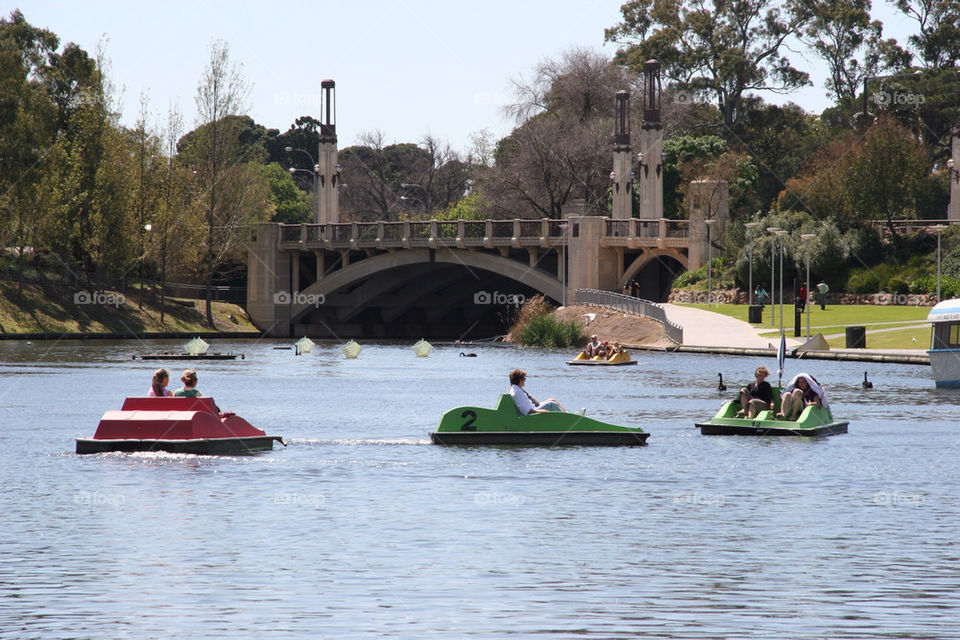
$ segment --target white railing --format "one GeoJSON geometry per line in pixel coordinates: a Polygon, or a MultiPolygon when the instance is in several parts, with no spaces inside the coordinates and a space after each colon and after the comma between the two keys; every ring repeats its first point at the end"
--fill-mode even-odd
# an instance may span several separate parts
{"type": "Polygon", "coordinates": [[[662,305],[648,300],[633,297],[613,292],[590,289],[577,289],[575,296],[577,304],[592,304],[610,307],[623,312],[650,318],[659,322],[663,325],[667,337],[672,341],[678,344],[683,344],[683,330],[681,326],[671,322],[667,319],[665,310],[662,305]]]}

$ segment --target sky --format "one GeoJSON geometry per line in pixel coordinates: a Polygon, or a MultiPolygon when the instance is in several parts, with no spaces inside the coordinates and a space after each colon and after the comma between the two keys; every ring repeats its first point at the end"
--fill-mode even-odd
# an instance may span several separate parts
{"type": "MultiPolygon", "coordinates": [[[[604,29],[619,23],[621,0],[489,0],[481,2],[410,0],[368,0],[275,2],[206,0],[153,2],[49,0],[0,1],[0,15],[6,17],[17,7],[32,25],[52,30],[64,43],[75,42],[92,55],[102,48],[120,101],[122,123],[133,126],[139,116],[141,93],[146,96],[155,126],[162,127],[172,104],[181,110],[187,131],[196,125],[195,94],[213,42],[219,38],[228,44],[232,61],[240,64],[251,87],[248,114],[260,125],[285,131],[302,115],[318,117],[321,80],[336,80],[337,132],[341,149],[357,143],[360,135],[380,130],[386,142],[418,142],[428,134],[464,152],[470,148],[472,135],[486,129],[496,140],[508,134],[514,124],[501,109],[513,101],[512,81],[530,78],[537,63],[575,47],[587,48],[612,57],[617,46],[603,43],[604,29]]],[[[816,114],[831,104],[823,87],[824,69],[814,56],[792,55],[795,65],[811,74],[816,85],[785,96],[762,94],[770,103],[793,102],[816,114]]],[[[882,0],[875,0],[875,17],[883,20],[885,37],[896,37],[903,45],[911,27],[882,0]]]]}

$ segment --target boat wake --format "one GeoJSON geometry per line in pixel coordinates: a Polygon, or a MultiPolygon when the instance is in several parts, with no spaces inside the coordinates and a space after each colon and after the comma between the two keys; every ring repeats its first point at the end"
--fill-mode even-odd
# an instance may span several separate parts
{"type": "Polygon", "coordinates": [[[364,445],[420,445],[431,444],[430,439],[410,439],[406,438],[390,439],[357,439],[353,438],[325,439],[305,438],[288,440],[288,444],[295,445],[303,444],[310,445],[347,445],[351,446],[364,445]]]}

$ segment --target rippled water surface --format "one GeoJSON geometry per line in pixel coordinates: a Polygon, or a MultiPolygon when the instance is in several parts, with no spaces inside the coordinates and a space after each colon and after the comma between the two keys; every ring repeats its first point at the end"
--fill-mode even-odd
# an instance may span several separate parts
{"type": "MultiPolygon", "coordinates": [[[[73,455],[74,437],[91,437],[102,413],[147,390],[153,364],[130,360],[140,344],[95,342],[0,342],[0,638],[605,638],[960,638],[960,424],[960,393],[936,390],[927,367],[812,361],[801,364],[828,386],[835,416],[851,421],[849,434],[822,439],[701,436],[692,423],[713,414],[725,396],[716,390],[718,371],[731,386],[767,359],[639,353],[640,366],[607,370],[564,366],[566,353],[495,347],[471,347],[477,358],[459,358],[460,347],[439,347],[428,359],[417,359],[407,345],[366,345],[358,360],[345,360],[331,344],[299,357],[264,343],[217,343],[215,350],[245,352],[246,360],[195,363],[204,393],[290,445],[253,457],[204,457],[162,454],[73,455]],[[518,365],[528,371],[527,389],[609,422],[642,426],[652,434],[646,448],[447,448],[430,445],[428,435],[445,409],[464,404],[492,405],[507,386],[506,373],[518,365]],[[860,389],[864,368],[877,388],[860,389]]],[[[800,361],[787,361],[787,375],[799,372],[800,361]]],[[[184,363],[169,363],[177,379],[184,363]]]]}

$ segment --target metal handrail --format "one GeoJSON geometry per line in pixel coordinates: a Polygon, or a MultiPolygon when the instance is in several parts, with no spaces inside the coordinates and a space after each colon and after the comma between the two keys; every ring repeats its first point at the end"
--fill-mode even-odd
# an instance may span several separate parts
{"type": "Polygon", "coordinates": [[[591,289],[577,289],[575,299],[578,304],[592,304],[614,308],[623,312],[650,318],[659,322],[663,325],[666,334],[669,339],[677,344],[683,344],[683,328],[667,319],[664,307],[658,303],[613,292],[591,289]]]}

